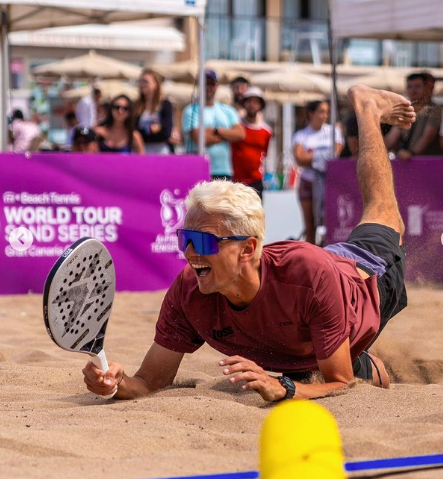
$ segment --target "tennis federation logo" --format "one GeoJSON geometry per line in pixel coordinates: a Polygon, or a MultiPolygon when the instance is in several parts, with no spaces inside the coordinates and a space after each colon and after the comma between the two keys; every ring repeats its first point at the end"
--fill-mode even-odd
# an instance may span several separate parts
{"type": "Polygon", "coordinates": [[[151,243],[151,251],[154,253],[176,253],[181,254],[178,249],[176,230],[182,227],[183,225],[186,212],[185,202],[185,198],[180,195],[180,190],[176,189],[172,191],[168,189],[163,189],[159,195],[160,209],[160,217],[164,232],[156,236],[155,242],[151,243]]]}

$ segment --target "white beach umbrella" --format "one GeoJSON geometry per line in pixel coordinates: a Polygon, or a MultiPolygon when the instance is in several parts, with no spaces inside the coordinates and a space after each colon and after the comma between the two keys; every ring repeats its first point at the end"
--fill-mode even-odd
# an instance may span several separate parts
{"type": "Polygon", "coordinates": [[[272,72],[255,74],[251,76],[250,80],[252,84],[268,90],[294,93],[303,92],[329,94],[331,90],[331,82],[326,77],[307,72],[298,67],[286,67],[285,69],[277,70],[272,72]]]}
{"type": "MultiPolygon", "coordinates": [[[[104,80],[96,83],[94,85],[101,90],[103,99],[110,100],[119,95],[123,94],[127,96],[132,100],[138,99],[138,89],[136,86],[117,80],[104,80]]],[[[73,100],[77,100],[90,94],[91,90],[90,86],[87,85],[82,87],[71,89],[62,93],[63,98],[73,100]]]]}
{"type": "Polygon", "coordinates": [[[138,78],[141,72],[141,68],[137,66],[95,53],[92,49],[88,54],[62,60],[33,68],[32,72],[35,76],[54,77],[79,78],[94,78],[98,77],[102,78],[125,79],[134,79],[138,78]]]}

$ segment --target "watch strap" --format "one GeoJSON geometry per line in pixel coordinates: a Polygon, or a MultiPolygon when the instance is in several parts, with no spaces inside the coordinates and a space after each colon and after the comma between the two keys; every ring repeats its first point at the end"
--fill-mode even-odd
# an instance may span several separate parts
{"type": "Polygon", "coordinates": [[[286,389],[286,393],[285,397],[281,398],[279,401],[290,399],[294,397],[296,392],[296,388],[295,384],[289,377],[285,376],[279,376],[277,378],[282,386],[286,389]]]}

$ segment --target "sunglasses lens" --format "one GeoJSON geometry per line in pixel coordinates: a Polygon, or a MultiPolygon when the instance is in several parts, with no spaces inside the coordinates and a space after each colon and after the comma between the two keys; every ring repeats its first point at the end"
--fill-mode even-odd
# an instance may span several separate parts
{"type": "Polygon", "coordinates": [[[190,241],[193,246],[196,253],[203,255],[209,255],[218,253],[219,249],[217,240],[215,236],[209,233],[202,232],[189,230],[181,229],[177,230],[178,244],[179,249],[183,252],[185,251],[190,241]]]}

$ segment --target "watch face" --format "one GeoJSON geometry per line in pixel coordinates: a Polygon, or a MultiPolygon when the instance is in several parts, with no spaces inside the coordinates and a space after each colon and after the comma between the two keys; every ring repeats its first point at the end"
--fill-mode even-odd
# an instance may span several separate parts
{"type": "Polygon", "coordinates": [[[295,395],[296,388],[294,382],[289,378],[285,376],[281,376],[278,378],[281,384],[286,390],[287,391],[286,396],[282,399],[289,399],[294,397],[295,395]]]}

